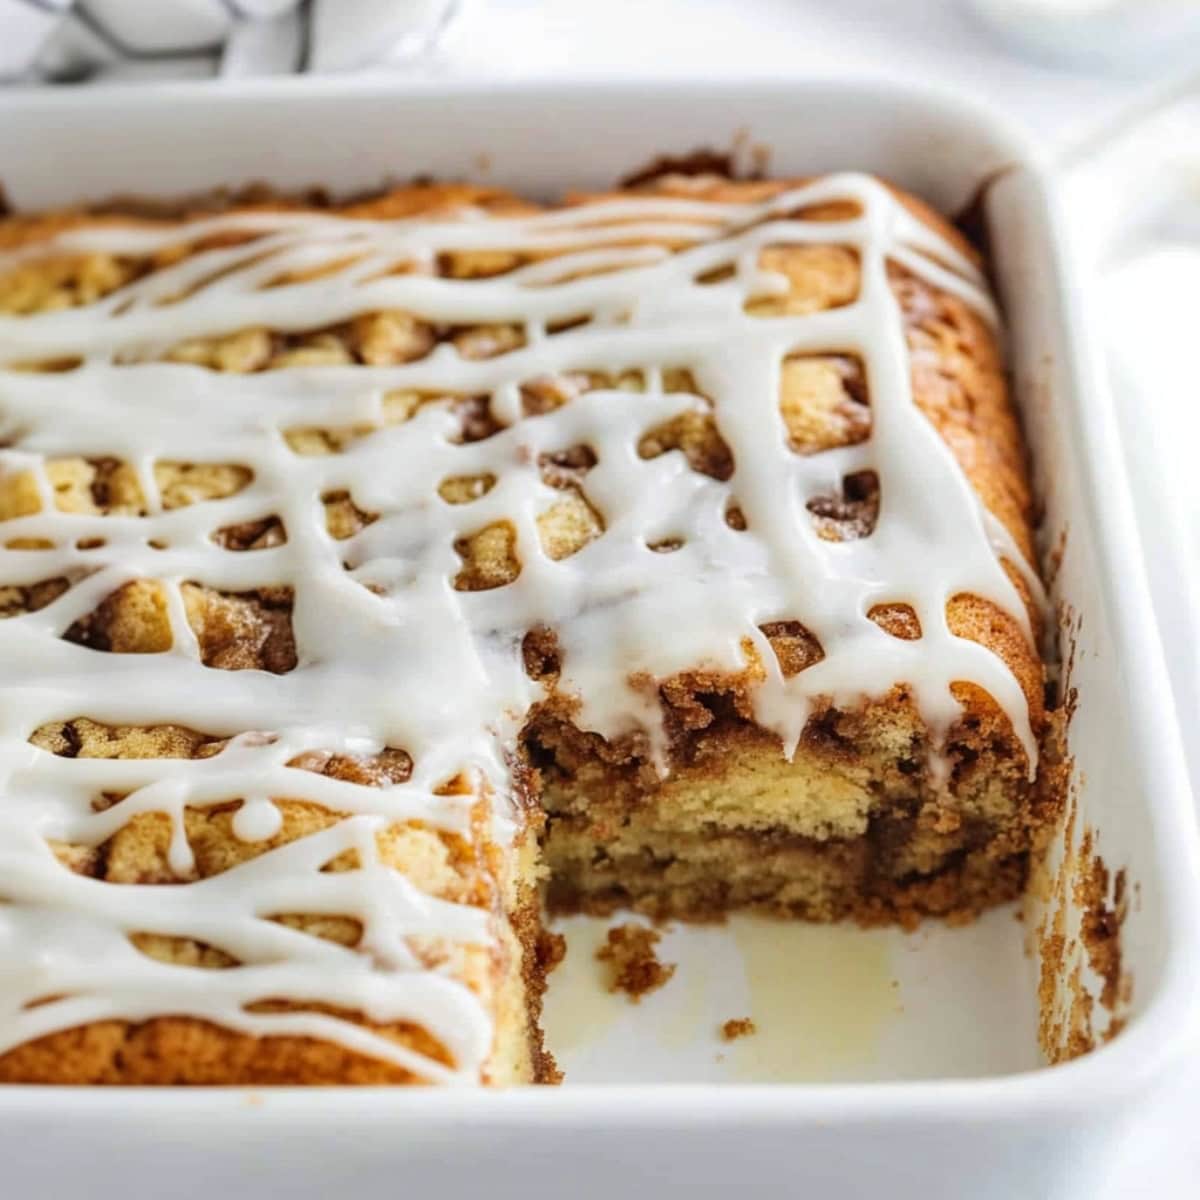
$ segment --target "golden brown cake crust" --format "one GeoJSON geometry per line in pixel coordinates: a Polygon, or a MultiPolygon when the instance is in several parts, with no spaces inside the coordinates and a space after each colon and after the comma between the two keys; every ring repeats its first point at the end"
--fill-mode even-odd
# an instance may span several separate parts
{"type": "MultiPolygon", "coordinates": [[[[140,1023],[108,1021],[43,1037],[0,1056],[0,1081],[11,1083],[156,1085],[411,1084],[424,1081],[403,1068],[349,1051],[334,1043],[290,1036],[261,1037],[242,1034],[191,1017],[163,1017],[140,1023]]],[[[399,1043],[444,1063],[450,1061],[445,1051],[419,1026],[376,1027],[399,1043]]]]}

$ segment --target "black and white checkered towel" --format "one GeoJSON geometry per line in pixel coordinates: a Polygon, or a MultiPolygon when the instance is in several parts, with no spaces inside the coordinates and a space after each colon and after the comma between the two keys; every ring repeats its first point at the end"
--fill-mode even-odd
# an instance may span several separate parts
{"type": "Polygon", "coordinates": [[[0,83],[77,82],[93,79],[272,75],[347,70],[394,62],[413,61],[431,48],[459,7],[461,0],[0,0],[0,83]]]}

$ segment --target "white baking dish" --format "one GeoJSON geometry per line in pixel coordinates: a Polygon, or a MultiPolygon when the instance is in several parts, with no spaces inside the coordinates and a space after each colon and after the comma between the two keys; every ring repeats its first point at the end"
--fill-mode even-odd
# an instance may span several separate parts
{"type": "Polygon", "coordinates": [[[6,95],[0,98],[0,175],[15,205],[34,206],[123,193],[169,195],[261,179],[287,188],[319,182],[350,191],[417,174],[485,176],[536,194],[607,183],[664,151],[748,141],[770,148],[772,170],[788,174],[857,167],[885,174],[954,212],[999,170],[986,202],[999,282],[1010,318],[1015,377],[1046,507],[1047,545],[1065,545],[1056,591],[1074,617],[1076,839],[1089,826],[1110,868],[1127,870],[1132,900],[1123,935],[1126,965],[1134,985],[1127,1029],[1115,1041],[1064,1067],[1040,1067],[1036,1049],[1035,961],[1025,958],[1013,911],[995,913],[968,930],[927,929],[915,935],[791,930],[676,931],[665,952],[681,961],[680,977],[637,1009],[608,1009],[593,990],[584,929],[551,998],[550,1030],[564,1038],[568,1086],[495,1094],[366,1090],[195,1091],[0,1089],[1,1193],[200,1197],[437,1194],[613,1196],[661,1191],[710,1195],[779,1190],[812,1196],[1096,1196],[1121,1128],[1187,1049],[1197,1007],[1200,900],[1194,823],[1166,674],[1149,604],[1113,415],[1096,381],[1083,311],[1062,246],[1060,215],[1024,144],[985,114],[933,94],[851,83],[482,87],[337,80],[6,95]],[[759,1038],[723,1048],[713,1035],[717,1020],[770,1010],[759,1038]],[[768,998],[753,986],[765,960],[785,991],[768,998]]]}

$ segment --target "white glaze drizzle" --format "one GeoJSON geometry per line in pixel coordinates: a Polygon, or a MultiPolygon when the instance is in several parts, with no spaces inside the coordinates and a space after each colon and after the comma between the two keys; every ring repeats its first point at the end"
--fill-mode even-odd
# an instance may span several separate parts
{"type": "Polygon", "coordinates": [[[0,269],[45,252],[142,255],[218,233],[256,234],[252,241],[199,252],[83,308],[0,321],[0,364],[78,357],[83,365],[63,375],[0,370],[0,472],[35,471],[44,510],[5,522],[2,538],[49,538],[53,550],[4,550],[2,583],[25,584],[65,574],[76,583],[45,609],[0,623],[0,983],[0,1049],[90,1020],[188,1014],[252,1034],[309,1034],[399,1064],[435,1081],[478,1081],[494,1036],[486,1006],[454,976],[421,967],[407,940],[420,935],[491,946],[497,914],[428,897],[377,859],[374,832],[405,818],[469,835],[471,796],[438,796],[436,785],[464,770],[493,800],[495,837],[512,836],[504,753],[540,690],[522,671],[520,638],[538,624],[558,631],[565,689],[581,697],[580,724],[611,737],[641,727],[662,757],[660,713],[629,677],[664,678],[697,665],[739,671],[749,638],[768,672],[754,698],[757,719],[793,751],[817,695],[848,705],[908,683],[936,741],[959,714],[949,684],[972,679],[1001,703],[1034,766],[1036,750],[1022,691],[1001,659],[947,629],[945,602],[962,591],[995,601],[1029,629],[1024,608],[999,559],[1021,559],[1004,527],[984,510],[948,449],[913,403],[902,320],[885,273],[889,259],[965,300],[991,322],[996,316],[976,268],[868,177],[839,174],[751,205],[640,197],[504,220],[473,212],[440,220],[368,221],[309,214],[238,214],[167,227],[86,227],[0,258],[0,269]],[[486,361],[464,361],[449,344],[406,366],[297,368],[240,376],[153,360],[175,342],[256,327],[305,331],[392,307],[443,323],[520,322],[527,346],[486,361]],[[111,884],[70,874],[50,853],[46,838],[97,846],[139,811],[173,818],[172,869],[192,868],[182,812],[243,798],[233,829],[241,839],[268,839],[280,826],[272,796],[311,801],[348,815],[336,825],[208,879],[166,887],[111,884]],[[228,591],[291,585],[299,666],[286,675],[204,668],[177,589],[187,579],[228,591]],[[787,353],[855,353],[865,363],[873,422],[869,442],[805,457],[788,449],[778,407],[780,364],[787,353]],[[752,318],[743,301],[783,285],[756,265],[762,246],[801,242],[854,246],[861,260],[861,291],[856,303],[802,317],[752,318]],[[82,716],[113,724],[178,724],[234,739],[219,755],[200,761],[57,759],[26,741],[39,724],[82,716]],[[100,653],[60,640],[64,631],[120,585],[143,576],[166,583],[175,647],[154,656],[100,653]],[[537,456],[585,443],[597,454],[584,486],[607,531],[570,558],[554,562],[541,550],[535,518],[561,496],[539,479],[537,456]],[[639,458],[640,435],[703,399],[657,389],[662,369],[690,368],[737,463],[727,484],[692,472],[681,453],[639,458]],[[145,518],[58,513],[43,462],[62,455],[114,456],[135,466],[150,513],[145,518]],[[865,467],[880,475],[881,511],[870,537],[834,544],[818,539],[804,504],[865,467]],[[455,592],[456,539],[501,519],[517,527],[518,579],[493,591],[455,592]],[[453,444],[457,420],[443,405],[424,406],[408,423],[382,428],[382,396],[392,388],[489,395],[502,431],[479,443],[453,444]],[[156,460],[246,464],[255,478],[237,495],[163,512],[153,477],[156,460]],[[368,753],[403,746],[415,759],[412,780],[385,789],[357,786],[285,765],[303,750],[368,753]],[[348,1021],[313,1013],[247,1011],[255,1001],[279,995],[422,1025],[447,1046],[455,1065],[448,1069],[348,1021]],[[646,371],[647,393],[591,390],[548,414],[521,419],[517,383],[586,369],[646,371]],[[440,251],[475,248],[556,254],[497,278],[453,282],[427,270],[440,251]],[[243,966],[209,972],[152,961],[128,942],[138,930],[201,940],[232,954],[243,966]],[[785,680],[758,625],[797,619],[822,643],[824,660],[785,680]],[[290,426],[379,426],[334,457],[297,457],[280,434],[290,426]],[[353,915],[365,931],[355,951],[270,921],[281,911],[353,915]],[[275,514],[284,522],[286,545],[236,554],[211,543],[213,529],[275,514]],[[381,518],[344,543],[326,534],[319,497],[340,489],[381,518]],[[914,643],[890,637],[865,615],[886,601],[911,604],[924,632],[914,643]],[[442,478],[488,472],[498,483],[475,502],[450,507],[436,495],[442,478]],[[853,198],[861,215],[828,223],[787,217],[805,205],[853,198]],[[331,875],[320,867],[348,848],[358,849],[362,869],[331,875]],[[272,286],[282,274],[342,263],[320,279],[272,286]],[[695,278],[730,263],[729,280],[701,285],[695,278]],[[725,523],[731,501],[745,513],[746,532],[725,523]],[[99,792],[126,794],[114,807],[92,811],[99,792]],[[657,555],[646,544],[673,536],[681,549],[657,555]],[[549,335],[546,327],[585,315],[587,324],[549,335]],[[617,244],[668,237],[682,249],[617,244]]]}

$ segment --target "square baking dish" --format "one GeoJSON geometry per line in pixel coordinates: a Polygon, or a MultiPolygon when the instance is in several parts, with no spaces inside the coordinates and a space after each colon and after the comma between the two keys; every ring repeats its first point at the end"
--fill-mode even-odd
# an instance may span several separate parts
{"type": "Polygon", "coordinates": [[[604,1197],[657,1190],[704,1195],[781,1190],[814,1196],[1097,1196],[1121,1128],[1184,1055],[1196,1023],[1200,908],[1195,823],[1163,655],[1149,603],[1115,420],[1088,341],[1085,306],[1065,247],[1063,215],[1028,145],[986,113],[935,93],[853,82],[500,86],[337,79],[9,93],[0,98],[0,178],[14,207],[29,208],[121,194],[174,196],[253,181],[350,192],[417,175],[481,178],[537,195],[606,184],[664,153],[730,145],[778,175],[860,168],[887,176],[953,214],[980,196],[1009,329],[1015,389],[1030,442],[1075,708],[1070,727],[1072,813],[1047,864],[1047,886],[1028,901],[1022,926],[1008,908],[959,931],[930,926],[917,933],[765,929],[737,919],[725,928],[673,931],[663,954],[680,962],[680,980],[636,1009],[599,1011],[587,969],[588,922],[571,923],[572,956],[550,988],[549,1033],[569,1076],[566,1086],[491,1094],[437,1090],[82,1090],[0,1087],[1,1193],[139,1197],[382,1196],[420,1188],[447,1195],[604,1197]],[[1074,887],[1084,836],[1109,868],[1107,906],[1124,910],[1121,974],[1129,993],[1110,1014],[1078,935],[1088,911],[1074,887]],[[1038,1059],[1038,1021],[1068,1027],[1073,1013],[1099,1043],[1095,1051],[1053,1068],[1038,1059]],[[769,1003],[775,1028],[722,1054],[713,1022],[769,1003]],[[751,958],[788,986],[769,1002],[755,990],[751,958]],[[1036,931],[1050,921],[1066,949],[1049,959],[1036,931]]]}

